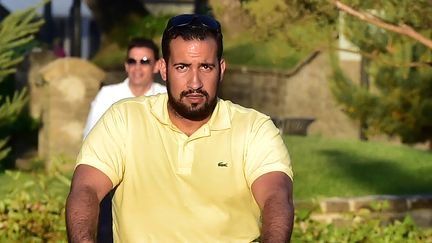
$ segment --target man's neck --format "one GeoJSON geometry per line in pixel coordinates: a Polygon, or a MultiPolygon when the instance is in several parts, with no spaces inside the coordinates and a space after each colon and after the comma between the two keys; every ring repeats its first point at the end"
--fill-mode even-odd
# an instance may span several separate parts
{"type": "Polygon", "coordinates": [[[172,123],[181,131],[188,136],[190,136],[202,126],[210,120],[211,116],[211,115],[204,119],[199,121],[190,120],[185,118],[181,116],[169,105],[168,106],[168,111],[169,117],[172,123]]]}
{"type": "Polygon", "coordinates": [[[132,93],[135,97],[144,95],[151,89],[152,83],[153,82],[150,82],[144,85],[139,85],[133,84],[129,82],[128,86],[132,93]]]}

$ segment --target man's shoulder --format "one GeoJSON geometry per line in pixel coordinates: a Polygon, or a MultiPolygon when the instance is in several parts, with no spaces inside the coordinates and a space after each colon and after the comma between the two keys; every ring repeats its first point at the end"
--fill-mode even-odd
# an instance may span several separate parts
{"type": "Polygon", "coordinates": [[[100,91],[118,91],[119,89],[123,89],[128,86],[126,85],[125,85],[124,81],[122,82],[111,84],[105,85],[101,87],[100,91]]]}
{"type": "Polygon", "coordinates": [[[161,89],[166,89],[166,86],[157,82],[153,82],[152,85],[153,87],[161,89]]]}
{"type": "Polygon", "coordinates": [[[119,97],[128,97],[130,92],[128,92],[128,88],[127,85],[124,84],[124,82],[120,82],[122,83],[111,84],[103,86],[101,88],[98,93],[98,96],[102,96],[119,97]]]}
{"type": "Polygon", "coordinates": [[[246,121],[253,122],[259,120],[267,120],[271,118],[267,115],[256,110],[252,108],[248,108],[238,104],[232,102],[232,101],[228,100],[224,100],[220,99],[220,103],[221,107],[225,107],[225,108],[229,114],[230,117],[232,122],[248,122],[246,121]]]}
{"type": "Polygon", "coordinates": [[[150,95],[153,95],[161,93],[165,93],[167,92],[166,87],[166,86],[156,82],[153,82],[152,87],[151,89],[153,93],[150,95]]]}
{"type": "Polygon", "coordinates": [[[163,96],[167,95],[163,93],[159,93],[159,94],[148,96],[143,96],[131,97],[125,98],[115,103],[116,106],[124,106],[126,107],[138,105],[141,106],[147,106],[152,107],[159,99],[163,99],[163,96]]]}

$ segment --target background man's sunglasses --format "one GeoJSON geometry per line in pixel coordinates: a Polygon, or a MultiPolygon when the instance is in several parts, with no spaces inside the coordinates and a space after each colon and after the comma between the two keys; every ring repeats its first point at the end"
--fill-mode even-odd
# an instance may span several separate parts
{"type": "Polygon", "coordinates": [[[146,57],[145,57],[140,60],[136,60],[132,58],[128,58],[126,61],[127,64],[131,65],[135,65],[139,62],[142,65],[148,65],[152,63],[152,61],[146,57]]]}
{"type": "Polygon", "coordinates": [[[176,27],[189,26],[203,26],[220,33],[221,29],[220,30],[220,25],[218,21],[211,17],[206,15],[190,14],[183,14],[174,17],[170,19],[166,27],[167,31],[169,31],[174,28],[176,27]]]}

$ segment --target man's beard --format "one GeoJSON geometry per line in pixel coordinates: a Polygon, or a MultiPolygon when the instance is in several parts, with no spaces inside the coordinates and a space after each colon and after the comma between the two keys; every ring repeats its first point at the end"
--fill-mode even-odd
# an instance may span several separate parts
{"type": "MultiPolygon", "coordinates": [[[[168,102],[169,106],[180,116],[189,120],[198,121],[204,120],[210,116],[214,110],[216,106],[217,102],[217,91],[215,96],[211,100],[207,91],[200,89],[194,90],[190,89],[182,92],[181,91],[179,100],[176,99],[171,92],[170,81],[168,76],[166,81],[167,86],[168,102]],[[206,97],[205,103],[200,107],[196,104],[192,104],[189,106],[181,102],[182,99],[186,97],[186,95],[193,94],[193,93],[200,94],[206,97]]],[[[220,81],[217,85],[217,90],[219,89],[220,81]]]]}

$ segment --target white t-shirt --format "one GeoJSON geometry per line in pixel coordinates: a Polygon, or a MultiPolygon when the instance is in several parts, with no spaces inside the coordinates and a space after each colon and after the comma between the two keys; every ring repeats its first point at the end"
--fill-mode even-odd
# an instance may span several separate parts
{"type": "MultiPolygon", "coordinates": [[[[99,119],[106,111],[113,104],[120,100],[127,98],[134,97],[128,85],[130,80],[127,77],[123,82],[116,84],[111,85],[103,86],[91,104],[91,107],[83,133],[83,138],[85,138],[96,123],[99,119]]],[[[144,95],[145,96],[155,95],[161,93],[166,93],[166,88],[165,86],[155,82],[154,81],[151,87],[144,95]]]]}

